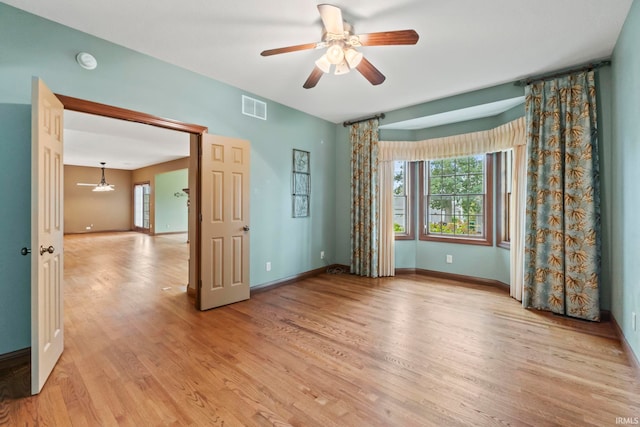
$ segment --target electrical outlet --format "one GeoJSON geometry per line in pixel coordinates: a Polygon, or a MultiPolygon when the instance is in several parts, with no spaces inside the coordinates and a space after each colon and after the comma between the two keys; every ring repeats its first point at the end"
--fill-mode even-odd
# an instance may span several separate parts
{"type": "Polygon", "coordinates": [[[322,251],[320,253],[320,259],[324,259],[325,257],[325,253],[326,252],[322,251]]]}
{"type": "Polygon", "coordinates": [[[271,262],[266,262],[265,267],[265,268],[267,272],[271,271],[271,262]]]}
{"type": "Polygon", "coordinates": [[[636,313],[634,312],[632,312],[632,330],[635,331],[637,330],[636,317],[636,313]]]}
{"type": "Polygon", "coordinates": [[[453,256],[451,255],[446,255],[446,263],[451,264],[453,263],[453,256]]]}

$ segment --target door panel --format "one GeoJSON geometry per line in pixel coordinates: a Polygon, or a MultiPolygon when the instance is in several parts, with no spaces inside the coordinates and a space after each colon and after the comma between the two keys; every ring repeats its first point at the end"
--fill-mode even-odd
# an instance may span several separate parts
{"type": "Polygon", "coordinates": [[[201,264],[200,309],[204,310],[244,300],[249,298],[249,231],[244,229],[249,223],[249,175],[250,145],[248,141],[211,135],[203,134],[201,167],[202,185],[201,201],[202,211],[202,245],[201,264]]]}
{"type": "Polygon", "coordinates": [[[32,374],[32,394],[39,393],[62,353],[64,345],[63,310],[63,173],[63,105],[51,91],[38,79],[34,77],[32,88],[32,270],[31,276],[32,346],[31,350],[32,374]]]}

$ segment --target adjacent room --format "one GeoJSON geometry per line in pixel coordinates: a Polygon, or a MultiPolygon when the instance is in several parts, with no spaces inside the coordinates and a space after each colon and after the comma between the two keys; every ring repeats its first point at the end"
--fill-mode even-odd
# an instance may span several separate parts
{"type": "Polygon", "coordinates": [[[640,0],[543,0],[527,5],[495,0],[318,3],[248,0],[242,5],[128,1],[93,4],[72,0],[41,2],[11,0],[0,3],[0,177],[7,193],[0,212],[0,425],[247,425],[310,426],[633,425],[640,419],[640,337],[636,316],[640,312],[639,245],[633,223],[640,201],[633,189],[639,177],[640,99],[640,0]]]}

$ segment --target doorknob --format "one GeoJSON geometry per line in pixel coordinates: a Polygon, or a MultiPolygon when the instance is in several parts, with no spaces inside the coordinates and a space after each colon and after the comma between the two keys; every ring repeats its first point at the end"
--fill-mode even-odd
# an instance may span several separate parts
{"type": "Polygon", "coordinates": [[[23,247],[20,252],[23,256],[25,256],[29,254],[30,252],[31,254],[31,249],[27,248],[28,247],[23,247]]]}
{"type": "Polygon", "coordinates": [[[40,254],[41,256],[46,252],[53,254],[55,250],[53,246],[49,246],[48,248],[41,246],[40,249],[40,254]]]}
{"type": "Polygon", "coordinates": [[[251,228],[247,225],[246,224],[243,228],[244,231],[249,231],[250,229],[251,228]]]}

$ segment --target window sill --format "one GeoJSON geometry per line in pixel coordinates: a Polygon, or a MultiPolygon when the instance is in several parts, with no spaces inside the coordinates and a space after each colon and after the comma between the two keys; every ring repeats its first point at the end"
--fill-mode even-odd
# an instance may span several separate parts
{"type": "Polygon", "coordinates": [[[441,236],[422,235],[420,238],[421,241],[428,241],[445,243],[460,244],[472,245],[485,246],[492,246],[493,242],[489,239],[483,238],[476,238],[454,237],[449,237],[441,236]]]}
{"type": "Polygon", "coordinates": [[[499,247],[508,250],[510,250],[510,242],[506,241],[502,241],[504,242],[500,242],[496,245],[499,247]]]}
{"type": "Polygon", "coordinates": [[[415,240],[415,236],[411,234],[404,234],[400,235],[395,235],[395,239],[396,241],[409,240],[415,240]]]}

